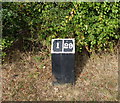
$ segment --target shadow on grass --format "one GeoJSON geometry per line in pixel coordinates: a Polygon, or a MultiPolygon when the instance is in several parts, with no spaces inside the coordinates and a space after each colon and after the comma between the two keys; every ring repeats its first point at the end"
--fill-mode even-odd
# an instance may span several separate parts
{"type": "Polygon", "coordinates": [[[90,55],[86,49],[84,47],[83,52],[79,53],[81,52],[76,52],[75,57],[75,82],[76,82],[83,70],[85,65],[86,65],[86,63],[90,57],[90,55]]]}
{"type": "Polygon", "coordinates": [[[8,63],[19,62],[21,58],[21,54],[23,53],[28,54],[26,53],[36,54],[42,50],[44,49],[45,51],[47,48],[48,47],[44,47],[39,41],[39,43],[35,43],[28,40],[24,40],[24,41],[19,39],[17,40],[12,44],[14,45],[12,45],[8,48],[7,48],[4,50],[2,51],[6,53],[6,55],[3,59],[5,60],[1,62],[3,63],[6,62],[8,63]]]}

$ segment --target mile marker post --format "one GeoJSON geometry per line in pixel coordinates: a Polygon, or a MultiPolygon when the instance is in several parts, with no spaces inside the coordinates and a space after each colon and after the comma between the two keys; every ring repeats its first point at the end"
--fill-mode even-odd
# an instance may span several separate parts
{"type": "Polygon", "coordinates": [[[53,81],[53,85],[59,84],[63,84],[68,83],[74,84],[75,80],[74,70],[75,62],[75,40],[73,39],[52,39],[51,51],[52,57],[52,71],[53,81]]]}

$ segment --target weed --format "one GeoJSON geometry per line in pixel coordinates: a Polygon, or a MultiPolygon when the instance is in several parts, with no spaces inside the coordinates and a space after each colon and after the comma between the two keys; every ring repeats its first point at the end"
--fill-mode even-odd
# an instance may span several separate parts
{"type": "Polygon", "coordinates": [[[40,62],[40,61],[44,60],[44,57],[40,56],[35,56],[33,57],[36,62],[40,62]]]}

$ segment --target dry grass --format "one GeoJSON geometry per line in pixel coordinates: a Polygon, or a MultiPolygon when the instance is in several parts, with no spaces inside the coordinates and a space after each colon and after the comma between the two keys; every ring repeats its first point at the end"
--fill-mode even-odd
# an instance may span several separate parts
{"type": "Polygon", "coordinates": [[[28,52],[26,53],[22,53],[18,51],[13,51],[7,58],[5,63],[3,64],[2,69],[3,90],[2,100],[5,101],[49,101],[53,100],[55,101],[59,101],[57,100],[64,101],[76,101],[74,100],[81,101],[117,101],[118,87],[118,64],[117,55],[113,54],[103,54],[99,56],[95,54],[88,58],[88,56],[83,54],[79,56],[77,53],[76,64],[76,81],[75,85],[72,85],[68,84],[62,85],[52,86],[52,81],[51,76],[52,78],[51,57],[48,51],[43,51],[36,54],[32,54],[28,52]]]}

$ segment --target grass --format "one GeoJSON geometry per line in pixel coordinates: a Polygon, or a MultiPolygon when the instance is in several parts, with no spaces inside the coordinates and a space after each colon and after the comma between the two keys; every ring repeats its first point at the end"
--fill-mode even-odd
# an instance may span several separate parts
{"type": "Polygon", "coordinates": [[[33,57],[36,62],[40,62],[45,59],[43,58],[45,57],[40,56],[35,56],[33,57]]]}
{"type": "Polygon", "coordinates": [[[78,64],[76,64],[76,68],[77,74],[78,73],[77,77],[75,85],[71,85],[67,84],[64,85],[52,86],[52,71],[51,60],[51,56],[50,52],[47,51],[39,52],[36,54],[26,53],[22,53],[18,51],[15,51],[18,53],[14,53],[8,56],[7,59],[8,61],[4,62],[3,66],[2,67],[3,77],[2,75],[3,81],[3,93],[2,100],[5,101],[40,101],[40,100],[44,101],[48,100],[49,101],[53,100],[55,101],[59,100],[62,101],[80,101],[78,100],[85,101],[116,101],[117,99],[118,89],[117,91],[118,85],[118,69],[117,65],[118,63],[117,59],[117,55],[113,54],[104,54],[100,56],[100,57],[95,54],[93,55],[89,58],[85,59],[86,57],[84,54],[83,57],[77,56],[78,64]],[[81,74],[77,72],[81,71],[82,68],[82,70],[81,74]]]}

